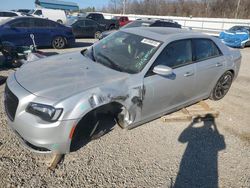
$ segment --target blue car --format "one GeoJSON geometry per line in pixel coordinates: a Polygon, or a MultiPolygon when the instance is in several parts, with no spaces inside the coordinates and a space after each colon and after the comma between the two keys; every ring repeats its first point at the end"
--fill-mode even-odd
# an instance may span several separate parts
{"type": "Polygon", "coordinates": [[[221,32],[219,37],[223,43],[227,45],[228,46],[238,48],[243,48],[246,46],[250,46],[250,27],[248,26],[235,26],[231,28],[230,29],[223,32],[221,32]]]}
{"type": "Polygon", "coordinates": [[[62,49],[75,43],[75,38],[70,27],[65,26],[50,20],[46,19],[31,17],[14,17],[16,18],[11,18],[0,22],[0,41],[6,41],[10,42],[18,46],[29,46],[33,44],[32,38],[30,36],[32,33],[34,36],[35,43],[37,47],[51,47],[58,49],[62,49]]]}

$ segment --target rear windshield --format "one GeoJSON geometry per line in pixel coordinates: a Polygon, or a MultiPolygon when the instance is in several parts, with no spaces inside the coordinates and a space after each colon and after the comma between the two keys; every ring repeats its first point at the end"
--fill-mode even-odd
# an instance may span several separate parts
{"type": "Polygon", "coordinates": [[[140,27],[149,27],[151,24],[151,22],[141,21],[134,21],[128,24],[121,28],[125,28],[140,27]]]}

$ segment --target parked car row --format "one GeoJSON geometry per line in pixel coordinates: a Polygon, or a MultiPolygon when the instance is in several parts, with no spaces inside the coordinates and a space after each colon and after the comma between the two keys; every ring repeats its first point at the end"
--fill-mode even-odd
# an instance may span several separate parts
{"type": "MultiPolygon", "coordinates": [[[[134,21],[127,24],[120,29],[124,29],[136,27],[166,27],[177,28],[181,28],[181,25],[176,22],[171,21],[173,20],[156,19],[138,19],[134,21]]],[[[112,30],[110,31],[106,31],[101,34],[99,38],[100,39],[102,39],[114,32],[116,31],[112,30]]]]}
{"type": "MultiPolygon", "coordinates": [[[[181,25],[175,22],[169,20],[155,19],[149,19],[137,20],[130,22],[128,18],[124,16],[117,16],[110,20],[104,19],[103,15],[99,13],[89,13],[84,16],[78,17],[71,17],[70,23],[69,21],[66,26],[61,24],[65,22],[66,19],[63,14],[59,14],[65,11],[58,10],[42,9],[29,10],[29,14],[34,16],[21,16],[21,13],[10,12],[8,13],[13,13],[13,17],[6,17],[4,20],[0,21],[0,39],[3,41],[7,41],[12,43],[17,46],[27,46],[32,45],[32,41],[29,36],[32,34],[34,35],[37,48],[38,47],[51,47],[61,49],[74,44],[75,38],[86,37],[101,39],[116,31],[112,30],[105,32],[108,29],[118,29],[121,25],[123,29],[135,27],[170,27],[181,28],[181,25]],[[57,17],[54,17],[56,13],[57,17]],[[44,18],[50,18],[48,19],[42,19],[44,18]]],[[[22,12],[28,12],[28,10],[16,10],[22,12]]]]}

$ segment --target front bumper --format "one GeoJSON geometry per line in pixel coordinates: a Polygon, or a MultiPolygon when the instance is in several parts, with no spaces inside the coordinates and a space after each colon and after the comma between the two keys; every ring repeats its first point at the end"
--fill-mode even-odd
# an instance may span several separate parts
{"type": "Polygon", "coordinates": [[[229,41],[222,40],[223,43],[228,46],[234,48],[242,48],[242,45],[243,47],[246,42],[242,41],[244,42],[240,41],[228,42],[229,41]]]}
{"type": "Polygon", "coordinates": [[[29,102],[42,102],[48,104],[52,102],[42,98],[35,96],[27,91],[21,86],[17,82],[13,73],[8,79],[6,83],[11,91],[16,95],[19,101],[16,111],[15,116],[13,121],[8,118],[8,124],[14,131],[23,142],[29,148],[33,151],[41,153],[48,153],[53,152],[58,153],[62,153],[62,154],[70,152],[70,146],[71,142],[70,135],[72,129],[77,121],[75,120],[63,120],[52,123],[47,122],[42,120],[38,117],[28,113],[25,110],[29,102]]]}

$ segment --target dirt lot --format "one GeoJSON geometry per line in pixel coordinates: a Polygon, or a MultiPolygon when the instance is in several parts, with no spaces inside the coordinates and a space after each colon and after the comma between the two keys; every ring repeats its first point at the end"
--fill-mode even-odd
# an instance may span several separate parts
{"type": "MultiPolygon", "coordinates": [[[[233,84],[231,89],[226,97],[222,100],[218,102],[207,101],[211,106],[220,111],[220,115],[216,122],[209,122],[194,124],[189,124],[192,122],[180,123],[164,123],[159,119],[151,122],[129,131],[120,129],[117,125],[113,131],[97,140],[93,141],[77,152],[66,155],[64,160],[54,172],[47,170],[47,164],[52,156],[33,153],[23,148],[14,134],[8,128],[3,110],[2,99],[0,106],[0,187],[121,187],[201,187],[250,187],[250,77],[250,64],[248,61],[250,58],[250,48],[242,49],[243,60],[239,76],[233,84]],[[215,131],[213,124],[216,124],[218,131],[215,131]]],[[[86,46],[92,41],[80,40],[77,47],[86,46]]],[[[0,75],[7,75],[14,70],[2,70],[0,75]]],[[[3,94],[4,86],[0,86],[0,97],[2,98],[3,94]]],[[[54,50],[43,50],[47,52],[54,52],[54,50]]],[[[76,48],[65,50],[67,51],[76,50],[76,48]]]]}

